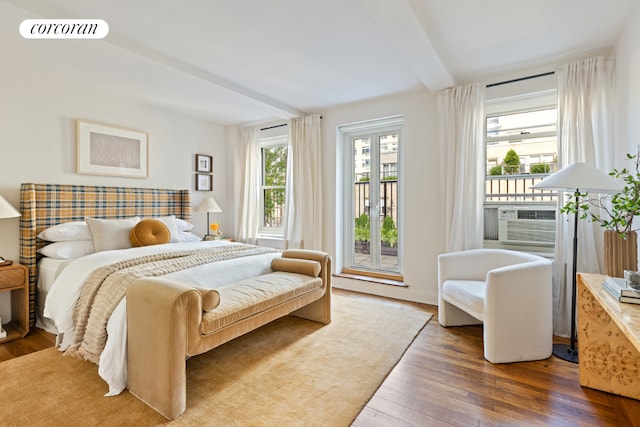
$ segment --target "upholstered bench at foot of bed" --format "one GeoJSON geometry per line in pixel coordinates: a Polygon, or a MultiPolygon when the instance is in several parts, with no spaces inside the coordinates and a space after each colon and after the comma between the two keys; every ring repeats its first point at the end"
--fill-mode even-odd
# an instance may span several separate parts
{"type": "MultiPolygon", "coordinates": [[[[160,278],[142,278],[133,283],[127,293],[128,343],[128,390],[168,419],[175,419],[186,410],[186,358],[203,353],[276,319],[290,314],[326,324],[331,321],[331,260],[327,254],[315,251],[292,250],[283,252],[283,258],[290,258],[290,271],[276,271],[247,279],[210,291],[199,290],[192,286],[160,278]],[[316,262],[320,267],[315,270],[310,262],[316,262]],[[298,259],[304,260],[296,265],[298,259]]],[[[288,261],[284,260],[276,268],[286,270],[288,261]]]]}

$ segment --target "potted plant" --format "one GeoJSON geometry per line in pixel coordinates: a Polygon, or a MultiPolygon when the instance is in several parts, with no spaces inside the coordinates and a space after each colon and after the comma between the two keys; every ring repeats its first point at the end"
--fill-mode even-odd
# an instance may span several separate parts
{"type": "Polygon", "coordinates": [[[562,213],[574,213],[581,210],[581,219],[589,219],[598,223],[605,228],[604,244],[605,254],[605,273],[614,277],[623,277],[625,270],[637,271],[637,234],[633,226],[634,217],[640,214],[640,145],[636,154],[627,154],[627,159],[633,162],[633,168],[614,169],[609,175],[622,181],[624,185],[622,190],[612,195],[603,196],[597,199],[589,199],[587,193],[581,194],[577,201],[573,199],[566,203],[561,210],[562,213]]]}
{"type": "Polygon", "coordinates": [[[381,253],[384,255],[388,255],[397,256],[397,249],[396,245],[398,240],[398,230],[394,222],[393,218],[389,216],[385,216],[383,220],[381,231],[381,239],[382,243],[381,248],[381,253]]]}
{"type": "Polygon", "coordinates": [[[354,232],[355,244],[355,251],[359,253],[369,254],[370,250],[369,248],[370,234],[370,222],[369,217],[366,213],[362,213],[359,217],[355,218],[355,228],[354,232]]]}

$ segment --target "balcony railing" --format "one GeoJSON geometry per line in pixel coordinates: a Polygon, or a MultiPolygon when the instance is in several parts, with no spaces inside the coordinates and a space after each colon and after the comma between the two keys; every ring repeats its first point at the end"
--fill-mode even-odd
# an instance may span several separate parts
{"type": "MultiPolygon", "coordinates": [[[[381,220],[388,216],[392,218],[397,226],[398,183],[396,179],[392,180],[387,179],[380,182],[379,194],[380,198],[378,207],[381,220]]],[[[367,180],[360,182],[355,182],[354,195],[354,210],[355,218],[363,214],[370,216],[371,201],[370,198],[370,184],[367,180]]]]}
{"type": "Polygon", "coordinates": [[[534,190],[531,187],[550,175],[549,174],[521,174],[490,176],[486,176],[485,187],[485,202],[553,202],[557,200],[557,192],[546,190],[534,190]]]}

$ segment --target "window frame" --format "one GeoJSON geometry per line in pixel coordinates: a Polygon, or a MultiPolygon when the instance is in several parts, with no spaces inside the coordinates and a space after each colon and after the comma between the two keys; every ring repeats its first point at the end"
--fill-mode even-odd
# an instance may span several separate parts
{"type": "MultiPolygon", "coordinates": [[[[278,189],[284,189],[285,193],[285,201],[286,199],[287,187],[285,181],[285,185],[265,185],[265,173],[264,150],[266,149],[283,146],[287,149],[287,157],[288,155],[288,134],[279,135],[260,138],[260,218],[258,226],[258,237],[279,238],[284,238],[284,214],[283,217],[283,222],[281,227],[267,227],[265,224],[265,209],[264,200],[265,190],[278,189]]],[[[288,166],[288,158],[287,160],[287,168],[288,166]]]]}
{"type": "MultiPolygon", "coordinates": [[[[394,116],[386,118],[340,126],[339,131],[342,139],[344,160],[343,165],[343,195],[342,208],[340,213],[344,231],[342,241],[342,265],[344,271],[358,271],[369,276],[383,278],[392,276],[401,281],[403,277],[404,267],[404,201],[403,156],[404,116],[394,116]],[[356,138],[376,135],[394,132],[398,133],[397,162],[398,199],[397,212],[398,244],[397,269],[395,273],[388,270],[375,268],[370,270],[361,266],[356,266],[351,253],[354,243],[354,237],[352,219],[355,215],[351,198],[353,182],[349,179],[355,175],[354,159],[361,154],[351,146],[351,139],[356,138]]],[[[380,163],[374,149],[369,154],[370,165],[376,163],[380,163]]]]}
{"type": "MultiPolygon", "coordinates": [[[[556,161],[560,162],[561,149],[557,125],[557,92],[555,88],[539,91],[533,91],[514,96],[489,99],[485,104],[483,143],[484,157],[484,167],[483,209],[485,214],[484,225],[484,247],[494,247],[528,251],[543,252],[553,251],[553,245],[541,244],[533,242],[518,244],[504,242],[487,237],[488,230],[487,225],[492,220],[487,218],[488,210],[497,209],[501,207],[520,207],[524,208],[532,206],[538,209],[557,209],[557,200],[537,199],[533,196],[528,198],[523,194],[522,200],[487,200],[492,196],[488,192],[488,186],[491,166],[500,165],[497,157],[490,153],[490,147],[503,143],[508,143],[518,139],[518,143],[524,144],[537,138],[545,138],[554,137],[556,141],[555,153],[551,154],[546,150],[534,153],[524,150],[519,153],[520,164],[526,166],[520,173],[515,175],[514,179],[525,179],[530,173],[526,168],[532,166],[529,157],[537,157],[540,163],[545,163],[549,156],[555,155],[556,161]],[[543,111],[543,110],[556,109],[556,121],[552,123],[521,127],[525,132],[539,127],[541,132],[497,136],[489,135],[488,122],[490,118],[528,112],[543,111]],[[543,130],[543,126],[555,125],[555,131],[543,130]],[[496,165],[490,165],[488,160],[493,160],[496,165]]],[[[489,226],[490,234],[497,233],[498,223],[495,227],[489,226]]],[[[490,219],[498,216],[489,215],[490,219]]],[[[511,194],[510,192],[500,194],[511,194]]]]}

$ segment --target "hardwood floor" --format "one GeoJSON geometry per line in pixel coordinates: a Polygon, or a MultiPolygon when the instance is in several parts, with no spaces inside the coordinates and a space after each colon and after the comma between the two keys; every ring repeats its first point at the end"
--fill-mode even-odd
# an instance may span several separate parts
{"type": "MultiPolygon", "coordinates": [[[[352,424],[356,427],[422,426],[640,426],[640,401],[581,387],[578,382],[578,365],[553,357],[542,361],[492,365],[482,357],[482,328],[479,326],[444,328],[437,323],[437,307],[388,299],[335,289],[336,294],[357,298],[377,299],[396,306],[414,305],[434,314],[433,318],[418,335],[403,357],[352,424]]],[[[36,328],[26,338],[0,345],[0,362],[53,346],[54,336],[36,328]]]]}
{"type": "MultiPolygon", "coordinates": [[[[412,303],[435,315],[416,338],[403,357],[353,423],[354,427],[400,426],[640,426],[640,401],[581,387],[578,380],[578,365],[553,357],[540,361],[493,365],[483,358],[482,326],[443,328],[437,322],[437,307],[412,303]]],[[[397,305],[403,302],[386,300],[397,305]]],[[[362,298],[380,298],[357,295],[362,298]]],[[[556,342],[567,342],[561,338],[556,342]]]]}

